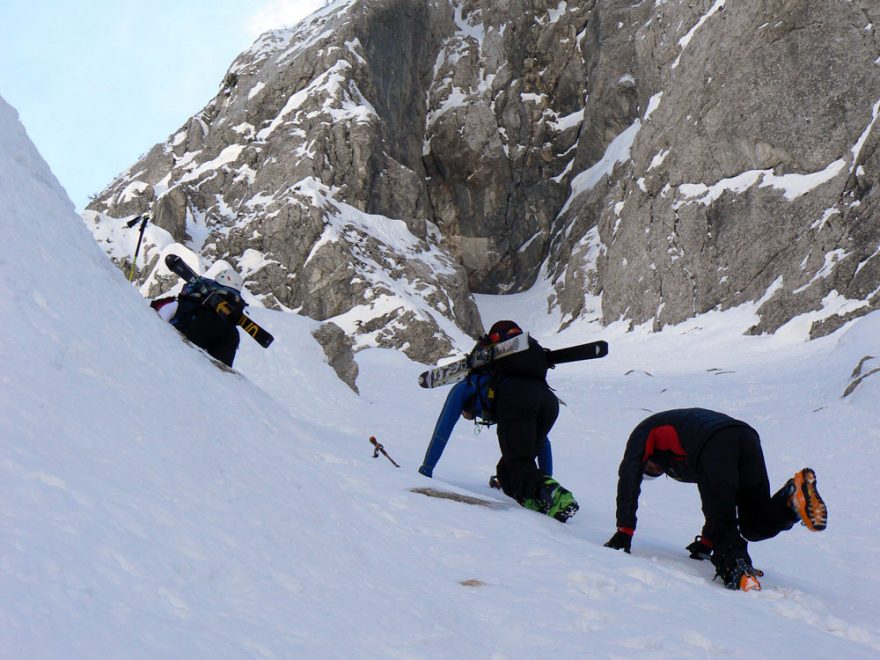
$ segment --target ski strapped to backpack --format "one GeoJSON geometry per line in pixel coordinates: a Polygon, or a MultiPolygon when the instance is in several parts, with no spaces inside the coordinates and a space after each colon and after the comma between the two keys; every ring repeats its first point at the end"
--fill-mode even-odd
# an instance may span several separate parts
{"type": "MultiPolygon", "coordinates": [[[[471,370],[484,366],[495,360],[527,349],[529,336],[527,331],[512,338],[489,347],[478,347],[473,353],[458,361],[423,372],[418,379],[419,385],[424,388],[432,388],[458,382],[464,379],[471,370]]],[[[551,365],[605,357],[608,353],[608,342],[600,340],[560,349],[548,351],[548,360],[551,365]]]]}
{"type": "MultiPolygon", "coordinates": [[[[211,307],[217,314],[240,327],[260,345],[265,348],[269,347],[274,340],[274,337],[245,314],[232,308],[229,302],[222,299],[211,307]],[[237,317],[233,316],[237,313],[237,317]]],[[[169,269],[187,282],[191,281],[198,276],[178,255],[170,254],[165,257],[165,264],[169,269]]]]}
{"type": "MultiPolygon", "coordinates": [[[[491,375],[485,387],[478,387],[474,396],[479,398],[481,409],[479,416],[474,415],[475,424],[485,426],[492,426],[497,422],[495,414],[496,394],[497,387],[505,375],[503,371],[493,370],[490,364],[485,367],[474,371],[488,370],[491,375]]],[[[551,368],[558,364],[602,357],[608,354],[608,347],[607,342],[597,341],[553,351],[545,349],[548,361],[551,368]]],[[[467,408],[467,400],[464,407],[467,408]]]]}
{"type": "Polygon", "coordinates": [[[549,351],[548,358],[550,363],[554,365],[571,362],[604,357],[608,354],[608,342],[601,340],[561,349],[553,350],[549,351]]]}
{"type": "Polygon", "coordinates": [[[491,346],[477,347],[472,353],[457,361],[446,365],[433,368],[420,374],[418,381],[421,388],[432,388],[458,382],[464,379],[470,370],[484,366],[495,360],[526,350],[529,344],[529,334],[525,332],[491,346]]]}

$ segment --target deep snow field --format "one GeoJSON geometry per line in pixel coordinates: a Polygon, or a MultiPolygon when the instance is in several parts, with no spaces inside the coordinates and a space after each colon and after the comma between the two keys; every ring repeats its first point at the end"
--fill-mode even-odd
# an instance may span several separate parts
{"type": "Polygon", "coordinates": [[[252,307],[251,315],[277,337],[268,351],[243,336],[235,374],[222,372],[163,323],[101,251],[7,104],[0,98],[0,365],[0,658],[549,658],[620,657],[877,658],[880,654],[877,476],[880,472],[880,374],[870,376],[843,398],[861,359],[863,373],[880,366],[880,312],[865,316],[826,338],[806,342],[810,318],[797,319],[773,336],[744,336],[756,319],[753,305],[709,314],[658,333],[582,321],[557,334],[559,319],[546,315],[542,286],[516,296],[477,298],[485,324],[512,317],[550,349],[602,338],[610,343],[609,357],[558,366],[548,378],[565,404],[551,436],[556,477],[576,494],[582,509],[567,525],[523,509],[486,485],[499,455],[493,429],[474,435],[474,424],[461,419],[431,480],[416,473],[448,389],[421,390],[415,379],[425,367],[392,350],[359,351],[358,396],[336,377],[310,333],[319,323],[294,315],[252,307]],[[730,592],[714,581],[710,564],[689,559],[684,549],[703,525],[696,488],[663,478],[644,485],[632,556],[602,547],[614,530],[616,472],[627,436],[636,423],[654,411],[685,406],[712,407],[750,422],[760,433],[774,490],[804,465],[814,467],[830,512],[828,530],[814,534],[801,527],[749,547],[756,566],[766,571],[761,592],[730,592]],[[425,497],[409,489],[428,485],[497,501],[493,509],[425,497]],[[401,467],[373,456],[368,436],[375,435],[401,467]]]}

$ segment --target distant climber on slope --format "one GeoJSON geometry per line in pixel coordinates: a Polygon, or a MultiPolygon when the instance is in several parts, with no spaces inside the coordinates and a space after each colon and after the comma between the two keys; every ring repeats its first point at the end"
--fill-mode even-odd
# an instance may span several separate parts
{"type": "Polygon", "coordinates": [[[169,322],[188,339],[227,366],[232,367],[240,340],[238,329],[235,323],[246,306],[241,296],[242,278],[236,271],[226,267],[213,278],[197,277],[185,284],[179,296],[156,299],[151,305],[163,319],[169,322]]]}

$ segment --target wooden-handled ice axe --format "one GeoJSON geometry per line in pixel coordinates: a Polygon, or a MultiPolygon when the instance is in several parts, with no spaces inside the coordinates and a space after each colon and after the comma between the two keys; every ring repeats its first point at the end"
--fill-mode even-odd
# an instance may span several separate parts
{"type": "Polygon", "coordinates": [[[374,458],[377,458],[380,453],[386,457],[394,466],[399,468],[401,466],[395,462],[385,450],[382,444],[378,442],[375,436],[370,436],[369,440],[375,447],[373,455],[374,458]]]}

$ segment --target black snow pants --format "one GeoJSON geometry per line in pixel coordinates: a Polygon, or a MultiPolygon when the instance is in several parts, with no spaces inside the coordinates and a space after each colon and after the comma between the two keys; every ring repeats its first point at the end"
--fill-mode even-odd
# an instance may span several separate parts
{"type": "Polygon", "coordinates": [[[505,493],[521,503],[526,499],[534,496],[543,482],[544,474],[537,466],[536,459],[540,447],[558,417],[559,409],[558,399],[543,379],[518,376],[505,376],[496,388],[496,408],[497,432],[501,454],[497,467],[497,476],[505,493]]]}
{"type": "Polygon", "coordinates": [[[771,497],[766,465],[759,437],[752,429],[743,427],[727,427],[716,432],[707,441],[700,454],[697,464],[698,486],[706,522],[703,533],[713,541],[720,558],[730,555],[747,556],[747,541],[764,540],[792,527],[798,516],[785,503],[784,488],[771,497]]]}
{"type": "Polygon", "coordinates": [[[216,359],[231,367],[239,346],[240,338],[236,325],[222,318],[210,309],[201,308],[197,310],[190,321],[182,326],[176,325],[179,331],[193,343],[202,348],[216,359]]]}

